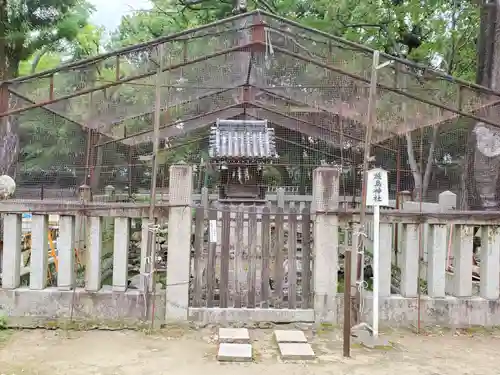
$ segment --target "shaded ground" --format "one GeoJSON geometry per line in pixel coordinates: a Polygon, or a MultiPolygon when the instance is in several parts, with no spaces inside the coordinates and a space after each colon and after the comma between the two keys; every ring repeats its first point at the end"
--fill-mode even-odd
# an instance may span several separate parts
{"type": "Polygon", "coordinates": [[[270,329],[251,330],[256,362],[248,364],[220,364],[215,360],[216,346],[216,328],[205,328],[197,330],[175,327],[170,327],[152,335],[129,331],[90,331],[86,332],[70,331],[0,331],[0,375],[78,375],[82,374],[119,375],[163,374],[176,375],[232,375],[237,371],[243,375],[265,371],[295,375],[323,374],[380,375],[403,373],[407,375],[468,374],[495,375],[499,374],[497,362],[500,332],[487,332],[437,333],[419,337],[405,330],[386,334],[394,344],[394,349],[384,351],[354,348],[352,359],[344,359],[341,354],[341,342],[339,332],[324,329],[314,334],[308,330],[308,336],[320,358],[312,363],[283,363],[279,360],[270,329]]]}

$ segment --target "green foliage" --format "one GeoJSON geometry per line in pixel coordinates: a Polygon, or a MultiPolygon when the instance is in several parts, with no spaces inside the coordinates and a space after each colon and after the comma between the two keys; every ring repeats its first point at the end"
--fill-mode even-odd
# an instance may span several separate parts
{"type": "Polygon", "coordinates": [[[6,40],[5,53],[7,57],[8,70],[9,76],[17,76],[19,72],[19,64],[23,61],[29,60],[36,53],[42,50],[60,51],[66,44],[74,41],[82,27],[87,24],[87,20],[93,8],[85,0],[43,0],[33,1],[9,0],[7,4],[7,19],[5,23],[5,33],[6,40]]]}

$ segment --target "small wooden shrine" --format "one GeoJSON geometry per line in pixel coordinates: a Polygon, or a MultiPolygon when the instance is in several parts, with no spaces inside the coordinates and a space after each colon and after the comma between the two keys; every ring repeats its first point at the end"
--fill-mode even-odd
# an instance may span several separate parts
{"type": "Polygon", "coordinates": [[[210,161],[219,172],[218,190],[220,200],[235,202],[248,202],[265,201],[266,188],[263,182],[263,169],[266,164],[271,164],[279,159],[276,150],[274,129],[269,127],[266,120],[228,120],[218,119],[215,126],[211,128],[209,147],[210,161]]]}

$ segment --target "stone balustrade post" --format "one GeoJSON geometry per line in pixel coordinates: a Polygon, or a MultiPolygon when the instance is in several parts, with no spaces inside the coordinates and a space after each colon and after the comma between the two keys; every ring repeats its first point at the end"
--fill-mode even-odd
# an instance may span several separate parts
{"type": "Polygon", "coordinates": [[[116,200],[116,196],[115,189],[112,185],[108,185],[106,186],[105,186],[104,190],[107,202],[113,202],[116,200]]]}
{"type": "Polygon", "coordinates": [[[113,269],[113,291],[126,291],[128,284],[128,266],[129,254],[130,232],[130,219],[127,217],[117,217],[114,221],[114,234],[113,269]]]}
{"type": "MultiPolygon", "coordinates": [[[[439,298],[445,297],[446,275],[446,265],[448,249],[449,235],[449,230],[452,230],[450,225],[426,225],[424,239],[427,249],[427,281],[428,295],[432,297],[439,298]]],[[[440,211],[449,211],[456,209],[457,197],[453,192],[445,191],[439,194],[438,202],[440,211]]]]}
{"type": "MultiPolygon", "coordinates": [[[[395,224],[395,231],[397,231],[397,242],[395,238],[395,244],[398,255],[396,261],[396,266],[401,267],[401,254],[404,247],[403,232],[404,231],[403,224],[395,224]]],[[[397,208],[400,210],[404,210],[405,203],[411,201],[412,195],[410,191],[405,190],[398,193],[398,203],[397,208]]]]}
{"type": "MultiPolygon", "coordinates": [[[[453,243],[455,258],[453,282],[453,295],[457,297],[470,297],[472,294],[472,266],[473,244],[473,237],[474,227],[466,225],[454,225],[454,234],[453,243]]],[[[498,279],[498,273],[496,277],[498,279]]]]}
{"type": "Polygon", "coordinates": [[[280,187],[276,189],[277,205],[278,208],[285,208],[285,189],[282,187],[280,187]]]}
{"type": "Polygon", "coordinates": [[[482,228],[481,248],[480,253],[481,260],[480,267],[480,297],[490,300],[494,300],[498,299],[500,294],[499,287],[500,280],[499,276],[500,272],[500,226],[488,226],[482,228]]]}
{"type": "Polygon", "coordinates": [[[389,297],[391,294],[391,264],[393,243],[392,228],[392,224],[382,223],[380,224],[379,247],[379,297],[389,297]]]}
{"type": "Polygon", "coordinates": [[[2,270],[2,289],[14,289],[20,286],[21,249],[21,236],[22,224],[21,215],[17,214],[5,214],[3,218],[3,227],[4,231],[3,235],[2,270]]]}
{"type": "Polygon", "coordinates": [[[174,165],[170,167],[169,202],[172,206],[169,210],[168,227],[168,250],[166,292],[166,321],[187,321],[188,317],[189,291],[190,269],[190,259],[192,212],[191,206],[192,202],[193,178],[193,170],[192,166],[186,165],[174,165]]]}
{"type": "Polygon", "coordinates": [[[339,243],[338,233],[339,223],[337,215],[328,212],[338,210],[339,204],[339,173],[337,169],[329,167],[317,167],[313,173],[313,205],[315,209],[314,238],[314,256],[315,256],[313,276],[314,284],[314,302],[315,318],[317,322],[334,322],[336,310],[337,278],[339,243]]]}
{"type": "Polygon", "coordinates": [[[401,267],[401,295],[405,297],[417,297],[419,284],[418,285],[419,276],[418,272],[419,268],[418,266],[419,258],[419,247],[420,243],[419,238],[419,226],[416,224],[402,224],[402,247],[400,267],[401,267]]]}
{"type": "Polygon", "coordinates": [[[90,292],[96,292],[100,290],[102,285],[101,263],[102,253],[102,217],[91,216],[90,219],[90,226],[89,247],[87,251],[87,263],[85,272],[86,286],[86,290],[90,292]]]}
{"type": "Polygon", "coordinates": [[[74,246],[75,238],[75,217],[63,215],[59,219],[59,237],[57,243],[58,267],[57,284],[60,290],[72,290],[75,286],[75,250],[74,246]]]}
{"type": "Polygon", "coordinates": [[[30,289],[37,290],[41,290],[47,287],[48,263],[48,215],[33,215],[31,225],[31,250],[30,273],[30,289]]]}

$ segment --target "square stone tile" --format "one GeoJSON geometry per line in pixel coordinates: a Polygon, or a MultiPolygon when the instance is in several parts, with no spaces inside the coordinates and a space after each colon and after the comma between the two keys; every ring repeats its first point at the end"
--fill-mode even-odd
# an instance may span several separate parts
{"type": "Polygon", "coordinates": [[[250,344],[250,338],[248,329],[244,328],[219,328],[219,343],[233,343],[250,344]]]}
{"type": "Polygon", "coordinates": [[[303,331],[295,330],[275,330],[274,333],[275,338],[278,343],[307,343],[307,339],[303,331]]]}
{"type": "Polygon", "coordinates": [[[252,348],[251,344],[220,343],[217,357],[218,361],[231,362],[247,362],[252,361],[252,348]]]}
{"type": "Polygon", "coordinates": [[[315,355],[313,350],[309,343],[280,343],[278,344],[280,352],[281,359],[286,360],[310,360],[315,359],[315,355]]]}

